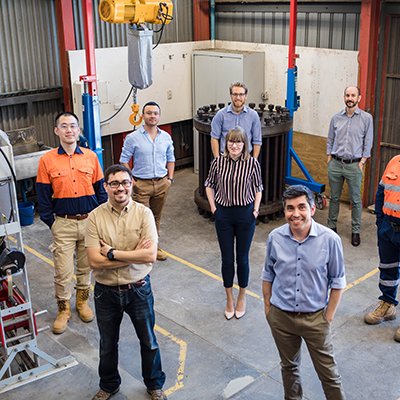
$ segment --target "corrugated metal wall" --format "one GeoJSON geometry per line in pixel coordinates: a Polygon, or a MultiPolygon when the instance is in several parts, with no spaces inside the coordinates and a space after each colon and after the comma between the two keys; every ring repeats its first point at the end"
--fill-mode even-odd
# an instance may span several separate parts
{"type": "MultiPolygon", "coordinates": [[[[174,11],[173,13],[174,19],[170,24],[166,25],[160,43],[164,43],[185,42],[193,40],[193,6],[192,1],[186,0],[174,0],[174,11]]],[[[127,45],[127,30],[128,28],[126,24],[110,24],[101,20],[97,11],[96,11],[94,24],[95,28],[95,44],[96,48],[118,47],[127,45]]],[[[81,0],[73,0],[76,41],[77,49],[84,49],[84,37],[82,21],[82,4],[81,0]]],[[[100,0],[93,0],[93,8],[97,10],[100,0]]],[[[159,34],[155,32],[154,37],[154,43],[158,42],[159,34]]],[[[156,30],[160,29],[160,25],[154,25],[152,29],[156,30]]]]}
{"type": "MultiPolygon", "coordinates": [[[[53,132],[53,123],[55,115],[63,110],[61,84],[62,86],[59,58],[55,4],[55,0],[0,0],[0,129],[5,131],[35,126],[38,140],[55,147],[58,143],[53,132]]],[[[193,7],[191,1],[181,0],[174,0],[174,21],[165,27],[161,43],[174,42],[183,42],[193,40],[193,30],[192,19],[193,7]]],[[[95,42],[97,48],[126,46],[126,25],[108,24],[100,20],[97,11],[99,0],[94,0],[95,14],[95,42]]],[[[82,0],[73,0],[74,17],[76,29],[76,43],[77,49],[83,49],[82,0]]],[[[154,34],[154,41],[158,40],[158,34],[154,34]]]]}
{"type": "Polygon", "coordinates": [[[22,1],[0,0],[0,128],[6,131],[35,125],[39,139],[49,144],[56,143],[51,129],[54,116],[62,109],[60,88],[61,83],[55,15],[54,0],[26,0],[22,1]]]}
{"type": "MultiPolygon", "coordinates": [[[[255,4],[217,4],[216,11],[216,39],[273,44],[288,44],[289,28],[289,5],[255,4]]],[[[358,50],[360,6],[359,2],[355,3],[350,2],[346,4],[333,5],[311,4],[298,5],[297,46],[351,50],[358,50]]]]}

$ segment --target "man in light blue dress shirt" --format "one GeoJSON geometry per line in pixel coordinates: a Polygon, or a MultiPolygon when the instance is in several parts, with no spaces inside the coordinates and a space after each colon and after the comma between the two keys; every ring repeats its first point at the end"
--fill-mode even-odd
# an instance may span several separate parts
{"type": "Polygon", "coordinates": [[[346,284],[342,244],[339,236],[330,229],[315,222],[312,218],[316,210],[313,193],[303,185],[294,185],[285,190],[283,197],[284,212],[287,223],[271,232],[268,238],[265,264],[262,273],[265,314],[281,359],[281,369],[285,396],[286,400],[302,400],[303,393],[300,375],[301,349],[302,339],[306,342],[312,361],[322,385],[326,398],[330,400],[346,399],[334,357],[331,335],[331,325],[346,284]]]}
{"type": "MultiPolygon", "coordinates": [[[[160,108],[158,104],[154,102],[149,102],[144,105],[142,110],[144,125],[137,130],[129,134],[125,139],[119,162],[129,168],[129,163],[132,158],[133,164],[132,173],[134,178],[133,197],[134,200],[145,205],[151,209],[154,215],[158,234],[160,231],[160,222],[162,212],[169,189],[174,180],[173,178],[175,165],[174,147],[171,135],[157,127],[160,119],[160,108]]],[[[167,258],[165,253],[158,247],[157,254],[157,259],[163,261],[167,258]]]]}
{"type": "Polygon", "coordinates": [[[240,126],[246,133],[248,139],[249,151],[256,160],[259,155],[262,142],[261,126],[260,119],[256,111],[245,105],[247,99],[248,89],[244,83],[239,82],[235,82],[230,85],[231,104],[218,111],[212,120],[211,125],[211,145],[213,156],[216,157],[225,150],[225,137],[230,130],[240,126]]]}
{"type": "Polygon", "coordinates": [[[373,142],[373,120],[370,114],[358,108],[361,97],[359,88],[355,86],[348,86],[344,92],[345,109],[333,116],[330,124],[327,142],[328,170],[328,174],[330,189],[330,196],[328,220],[328,227],[332,229],[336,232],[337,228],[337,222],[339,211],[340,199],[345,179],[348,185],[352,208],[351,215],[351,245],[358,246],[361,242],[360,237],[362,208],[361,189],[362,177],[365,163],[371,154],[371,149],[373,142]]]}

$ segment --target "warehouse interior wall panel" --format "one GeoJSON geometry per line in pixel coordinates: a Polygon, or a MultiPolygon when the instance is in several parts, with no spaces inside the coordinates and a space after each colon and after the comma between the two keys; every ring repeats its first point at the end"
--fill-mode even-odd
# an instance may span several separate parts
{"type": "MultiPolygon", "coordinates": [[[[165,26],[160,43],[166,43],[185,42],[193,40],[193,25],[192,21],[193,9],[192,1],[173,0],[174,6],[173,16],[174,20],[169,24],[165,26]]],[[[128,24],[113,24],[102,21],[97,11],[100,0],[93,0],[95,40],[95,48],[101,48],[120,47],[127,46],[127,38],[128,24]]],[[[84,34],[82,20],[82,0],[73,0],[74,20],[75,24],[76,46],[77,49],[84,49],[84,34]]],[[[153,39],[154,45],[159,40],[160,33],[154,33],[153,39]]],[[[162,26],[149,24],[150,29],[157,30],[162,26]]]]}
{"type": "MultiPolygon", "coordinates": [[[[216,39],[223,40],[275,44],[288,44],[289,34],[289,2],[285,4],[229,4],[217,4],[216,11],[216,39]]],[[[325,48],[348,50],[358,50],[360,3],[320,4],[315,2],[311,4],[303,4],[298,6],[297,46],[325,48]]]]}

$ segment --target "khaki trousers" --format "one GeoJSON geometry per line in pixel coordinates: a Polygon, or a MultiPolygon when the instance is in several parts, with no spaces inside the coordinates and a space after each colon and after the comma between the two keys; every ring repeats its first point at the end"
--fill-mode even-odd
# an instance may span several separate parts
{"type": "Polygon", "coordinates": [[[53,235],[53,243],[49,246],[53,254],[55,271],[54,277],[55,289],[55,296],[57,300],[69,300],[72,294],[71,285],[73,281],[74,269],[74,255],[76,259],[76,289],[86,289],[90,287],[90,268],[87,259],[85,247],[85,240],[86,220],[73,220],[60,217],[56,217],[55,221],[51,227],[51,231],[53,235]]]}
{"type": "Polygon", "coordinates": [[[160,223],[162,211],[164,206],[167,194],[172,183],[166,177],[159,179],[136,179],[136,183],[133,189],[133,200],[142,204],[150,208],[153,213],[155,220],[158,234],[160,230],[160,223]]]}
{"type": "Polygon", "coordinates": [[[345,400],[345,394],[342,387],[341,380],[336,363],[334,358],[330,323],[324,319],[324,309],[313,313],[290,313],[283,311],[276,307],[271,306],[267,319],[281,359],[281,370],[285,395],[284,400],[299,400],[303,399],[303,392],[300,374],[301,352],[301,346],[303,339],[306,344],[315,369],[321,382],[326,399],[331,400],[345,400]]]}

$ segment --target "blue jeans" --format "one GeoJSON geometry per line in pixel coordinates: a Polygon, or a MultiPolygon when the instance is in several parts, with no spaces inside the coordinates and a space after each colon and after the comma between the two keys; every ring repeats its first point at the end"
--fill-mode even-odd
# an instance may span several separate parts
{"type": "Polygon", "coordinates": [[[381,290],[382,294],[379,299],[397,306],[398,302],[396,298],[400,279],[400,232],[395,232],[390,224],[389,220],[385,216],[382,220],[377,222],[377,226],[378,246],[380,263],[379,264],[380,275],[379,284],[379,289],[381,290]]]}
{"type": "Polygon", "coordinates": [[[236,240],[236,254],[238,285],[242,288],[247,288],[249,277],[249,253],[255,229],[256,220],[253,214],[254,204],[252,203],[246,206],[240,206],[224,207],[218,204],[215,214],[215,225],[221,253],[222,261],[222,275],[224,287],[228,288],[232,287],[235,273],[234,263],[235,265],[235,238],[236,240]]]}
{"type": "Polygon", "coordinates": [[[100,360],[99,364],[100,388],[105,391],[111,393],[118,389],[121,383],[121,379],[118,369],[118,346],[120,327],[124,312],[128,313],[140,342],[142,365],[142,375],[147,389],[161,389],[165,381],[165,374],[162,370],[160,352],[154,332],[155,316],[153,307],[154,303],[149,276],[147,276],[145,285],[138,288],[133,287],[125,290],[120,290],[96,283],[94,293],[96,317],[100,335],[100,360]]]}
{"type": "Polygon", "coordinates": [[[349,164],[346,164],[332,158],[328,165],[328,174],[330,189],[330,197],[328,218],[328,222],[327,224],[329,228],[336,228],[339,211],[340,199],[345,179],[348,185],[350,198],[352,207],[351,212],[351,217],[352,233],[360,233],[361,227],[362,204],[361,197],[361,193],[362,173],[357,162],[349,164]]]}

